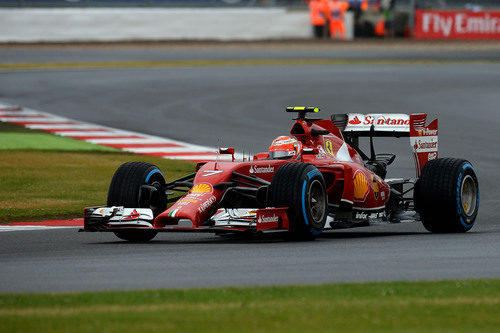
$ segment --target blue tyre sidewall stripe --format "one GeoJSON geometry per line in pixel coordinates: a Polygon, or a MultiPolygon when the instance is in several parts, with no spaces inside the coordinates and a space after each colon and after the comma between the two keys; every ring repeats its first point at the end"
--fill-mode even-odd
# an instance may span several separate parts
{"type": "Polygon", "coordinates": [[[164,177],[162,173],[159,169],[152,169],[154,170],[150,171],[148,175],[146,176],[145,183],[148,183],[150,179],[154,174],[158,173],[164,177]]]}
{"type": "MultiPolygon", "coordinates": [[[[305,200],[306,198],[307,180],[306,178],[303,183],[302,194],[302,211],[305,223],[305,225],[309,227],[310,225],[310,231],[312,235],[317,236],[322,233],[322,229],[318,230],[311,226],[307,215],[306,208],[306,204],[305,200]]],[[[307,178],[311,179],[320,174],[319,170],[315,169],[313,170],[308,172],[307,174],[307,178]]]]}
{"type": "Polygon", "coordinates": [[[305,199],[306,195],[305,194],[307,187],[307,180],[304,180],[303,184],[302,195],[302,208],[304,219],[306,226],[309,226],[309,222],[306,210],[306,206],[305,199]]]}
{"type": "MultiPolygon", "coordinates": [[[[459,216],[459,219],[463,227],[467,229],[471,229],[474,224],[474,222],[473,222],[469,224],[464,220],[462,212],[461,199],[460,194],[461,196],[461,182],[464,175],[469,168],[472,172],[474,180],[477,182],[477,176],[474,169],[470,163],[465,163],[462,167],[462,169],[458,178],[457,185],[457,212],[459,216]]],[[[479,186],[477,186],[477,193],[476,208],[475,206],[476,211],[477,211],[479,204],[479,186]]]]}

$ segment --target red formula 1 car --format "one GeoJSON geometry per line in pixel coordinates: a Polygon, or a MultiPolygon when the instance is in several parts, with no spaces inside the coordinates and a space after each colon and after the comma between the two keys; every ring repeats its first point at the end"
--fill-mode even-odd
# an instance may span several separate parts
{"type": "Polygon", "coordinates": [[[426,114],[335,114],[328,120],[306,118],[309,112],[318,112],[319,108],[289,107],[286,111],[299,113],[290,131],[291,136],[276,139],[268,152],[255,155],[252,160],[234,161],[234,148],[219,149],[221,156],[232,155],[232,161],[198,163],[196,172],[166,184],[163,173],[154,165],[140,162],[127,162],[117,169],[109,186],[107,207],[90,207],[85,209],[83,231],[113,231],[119,238],[130,241],[149,241],[159,232],[190,231],[223,233],[240,232],[284,232],[290,239],[312,239],[327,229],[331,229],[420,220],[428,231],[435,232],[465,232],[471,229],[478,213],[479,201],[478,179],[471,163],[465,160],[452,158],[438,158],[438,124],[436,119],[426,126],[426,114]],[[386,179],[386,168],[396,159],[394,154],[375,154],[372,137],[409,137],[417,174],[417,179],[386,179]],[[370,141],[370,154],[365,154],[359,147],[359,137],[368,137],[370,141]]]}

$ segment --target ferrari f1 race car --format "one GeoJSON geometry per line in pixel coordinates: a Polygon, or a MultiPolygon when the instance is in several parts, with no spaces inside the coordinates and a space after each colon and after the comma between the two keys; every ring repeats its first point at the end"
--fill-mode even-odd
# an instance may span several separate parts
{"type": "Polygon", "coordinates": [[[333,114],[330,119],[310,119],[307,114],[318,112],[319,108],[305,107],[288,107],[286,111],[298,114],[291,128],[290,137],[278,137],[268,151],[235,162],[235,148],[220,148],[217,161],[197,163],[196,172],[167,183],[163,173],[155,165],[139,162],[128,162],[119,167],[111,179],[106,206],[84,208],[84,232],[112,232],[119,238],[134,242],[150,241],[159,232],[191,231],[221,234],[242,232],[251,233],[283,232],[288,239],[305,240],[313,239],[325,230],[411,221],[421,221],[427,230],[436,233],[466,232],[472,228],[478,213],[479,197],[478,179],[470,161],[454,158],[438,158],[438,119],[426,126],[427,114],[333,114]],[[416,179],[386,178],[387,168],[396,159],[394,154],[375,154],[373,137],[408,137],[416,169],[416,179]],[[367,154],[360,149],[359,141],[361,137],[369,138],[371,151],[367,154]]]}

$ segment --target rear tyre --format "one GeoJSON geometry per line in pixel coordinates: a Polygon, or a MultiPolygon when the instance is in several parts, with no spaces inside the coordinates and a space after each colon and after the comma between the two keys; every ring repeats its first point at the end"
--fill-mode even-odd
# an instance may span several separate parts
{"type": "Polygon", "coordinates": [[[289,163],[279,167],[272,180],[269,190],[270,205],[277,207],[289,207],[287,214],[290,222],[289,229],[289,235],[291,239],[300,240],[312,240],[322,232],[326,222],[328,205],[325,182],[321,173],[315,166],[304,163],[289,163]]]}
{"type": "MultiPolygon", "coordinates": [[[[160,190],[165,184],[165,179],[159,168],[152,164],[141,162],[128,162],[123,164],[118,168],[113,177],[109,187],[107,203],[108,206],[123,206],[129,208],[151,208],[155,217],[166,209],[166,198],[162,195],[160,190]],[[152,195],[146,200],[139,201],[139,197],[140,187],[147,184],[158,188],[156,195],[152,195]]],[[[118,238],[132,242],[146,242],[154,238],[158,232],[151,230],[119,230],[113,232],[118,238]]]]}
{"type": "Polygon", "coordinates": [[[478,213],[479,203],[479,189],[477,176],[470,162],[462,159],[450,158],[443,158],[429,161],[425,164],[420,177],[415,186],[414,198],[416,211],[420,214],[421,221],[427,230],[436,233],[448,233],[465,232],[471,229],[474,224],[478,213]]]}

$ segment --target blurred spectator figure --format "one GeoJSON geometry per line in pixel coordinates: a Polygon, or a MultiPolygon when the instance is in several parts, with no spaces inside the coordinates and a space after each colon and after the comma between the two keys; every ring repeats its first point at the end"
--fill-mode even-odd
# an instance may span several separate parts
{"type": "Polygon", "coordinates": [[[364,11],[368,9],[368,5],[369,1],[367,0],[361,0],[360,3],[359,8],[360,6],[361,11],[364,11]]]}
{"type": "Polygon", "coordinates": [[[310,18],[311,24],[313,28],[313,34],[315,38],[323,38],[327,36],[328,30],[328,16],[329,12],[328,7],[328,0],[309,0],[309,6],[310,18]]]}
{"type": "Polygon", "coordinates": [[[383,14],[384,24],[384,36],[387,37],[394,37],[394,12],[395,0],[382,0],[381,3],[381,9],[383,14]]]}
{"type": "Polygon", "coordinates": [[[338,33],[340,39],[345,40],[345,28],[344,21],[345,13],[350,6],[347,2],[339,0],[329,0],[328,5],[330,17],[330,34],[331,38],[337,38],[338,33]]]}

